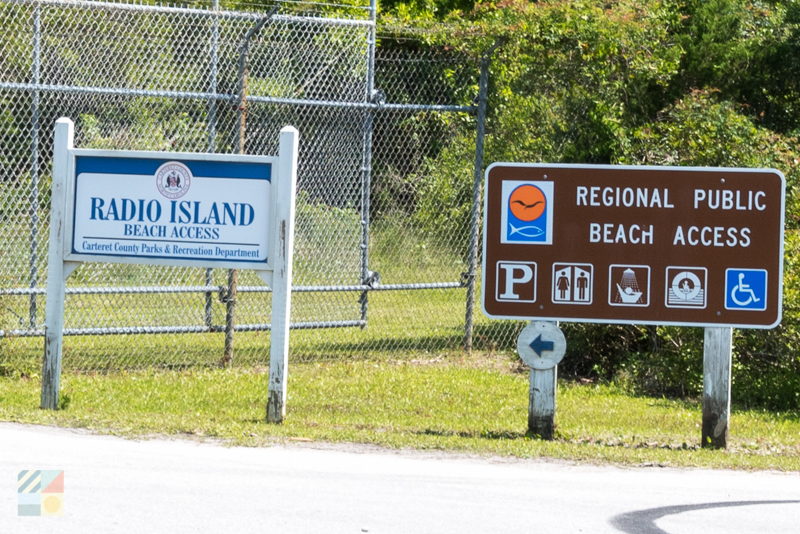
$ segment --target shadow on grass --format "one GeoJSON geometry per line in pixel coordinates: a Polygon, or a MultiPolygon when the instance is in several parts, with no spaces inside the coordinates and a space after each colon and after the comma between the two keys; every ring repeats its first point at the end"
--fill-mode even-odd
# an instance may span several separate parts
{"type": "MultiPolygon", "coordinates": [[[[292,344],[291,357],[303,361],[314,361],[336,357],[350,357],[368,352],[372,354],[379,353],[395,353],[399,355],[405,352],[451,352],[455,353],[464,351],[464,330],[460,328],[448,328],[436,334],[417,336],[400,337],[390,334],[383,338],[378,336],[362,340],[332,341],[328,339],[316,341],[299,341],[292,344]]],[[[473,333],[473,350],[493,352],[512,350],[517,336],[524,323],[493,322],[488,324],[476,324],[473,333]]]]}
{"type": "Polygon", "coordinates": [[[522,321],[494,321],[489,323],[480,323],[475,325],[473,332],[473,349],[477,350],[498,351],[506,351],[515,350],[517,337],[519,333],[526,323],[522,321]]]}
{"type": "Polygon", "coordinates": [[[455,431],[436,429],[423,429],[425,430],[415,431],[414,434],[425,436],[448,437],[456,437],[474,439],[499,440],[514,440],[524,438],[537,438],[538,436],[529,432],[507,431],[455,431]]]}
{"type": "MultiPolygon", "coordinates": [[[[672,444],[657,442],[631,442],[623,440],[581,439],[569,439],[556,433],[555,438],[549,441],[567,444],[592,445],[617,448],[638,449],[690,450],[700,449],[699,445],[691,445],[684,442],[677,444],[672,444]]],[[[513,440],[524,439],[543,440],[542,436],[529,431],[454,431],[438,429],[424,429],[413,433],[421,436],[456,437],[470,439],[499,440],[513,440]]]]}
{"type": "Polygon", "coordinates": [[[378,353],[395,353],[397,357],[401,357],[403,353],[410,352],[418,353],[423,352],[444,352],[461,350],[460,344],[452,341],[463,334],[453,329],[452,333],[443,333],[439,335],[416,336],[397,338],[346,341],[348,342],[333,342],[321,340],[318,345],[312,342],[304,343],[300,347],[296,346],[291,347],[290,357],[299,361],[308,361],[329,360],[337,357],[351,359],[355,356],[359,359],[365,359],[378,353]]]}

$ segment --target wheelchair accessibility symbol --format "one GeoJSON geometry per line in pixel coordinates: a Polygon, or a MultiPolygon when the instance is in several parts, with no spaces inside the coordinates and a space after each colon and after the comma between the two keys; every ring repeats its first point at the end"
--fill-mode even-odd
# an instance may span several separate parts
{"type": "Polygon", "coordinates": [[[767,271],[755,269],[726,269],[725,309],[731,310],[740,310],[763,311],[767,309],[767,271]]]}

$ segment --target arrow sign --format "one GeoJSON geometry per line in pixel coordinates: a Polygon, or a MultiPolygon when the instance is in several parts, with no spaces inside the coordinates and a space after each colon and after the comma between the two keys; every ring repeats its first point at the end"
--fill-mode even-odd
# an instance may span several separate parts
{"type": "Polygon", "coordinates": [[[554,322],[532,321],[522,330],[517,341],[517,350],[524,363],[533,369],[545,370],[555,367],[562,359],[566,351],[566,340],[563,333],[554,322]]]}
{"type": "Polygon", "coordinates": [[[554,341],[543,341],[540,333],[529,345],[540,358],[542,356],[542,352],[547,351],[554,351],[554,341]]]}

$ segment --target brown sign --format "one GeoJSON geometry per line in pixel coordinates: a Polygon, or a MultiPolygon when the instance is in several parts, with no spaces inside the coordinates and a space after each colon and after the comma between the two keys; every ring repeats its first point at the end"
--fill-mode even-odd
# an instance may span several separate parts
{"type": "Polygon", "coordinates": [[[751,169],[554,165],[495,163],[486,171],[483,271],[483,309],[492,318],[539,319],[592,322],[772,328],[781,322],[784,202],[785,180],[779,170],[751,169]]]}

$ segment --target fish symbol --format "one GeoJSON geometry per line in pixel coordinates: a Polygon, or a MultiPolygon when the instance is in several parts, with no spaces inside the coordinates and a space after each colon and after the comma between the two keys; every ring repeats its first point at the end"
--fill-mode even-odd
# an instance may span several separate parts
{"type": "Polygon", "coordinates": [[[510,236],[518,233],[522,236],[532,238],[538,237],[544,234],[544,230],[538,226],[530,225],[528,226],[514,227],[513,224],[509,223],[510,231],[508,235],[510,236]]]}

